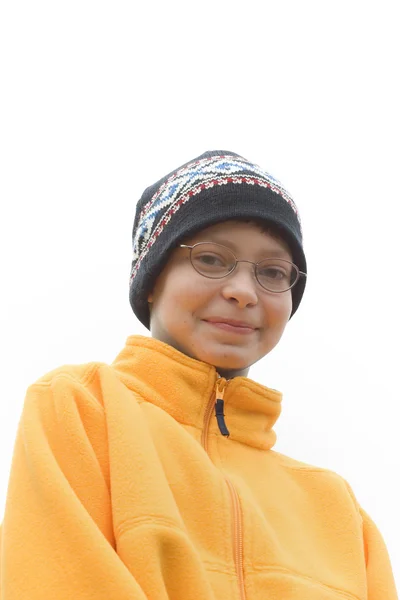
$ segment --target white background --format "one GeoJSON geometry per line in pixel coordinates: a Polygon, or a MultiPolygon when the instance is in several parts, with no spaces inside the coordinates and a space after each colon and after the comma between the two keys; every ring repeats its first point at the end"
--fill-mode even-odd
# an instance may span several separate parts
{"type": "Polygon", "coordinates": [[[277,349],[251,370],[252,378],[284,392],[283,413],[277,425],[277,450],[300,460],[337,471],[350,482],[360,502],[377,523],[387,543],[398,587],[400,583],[400,474],[398,357],[399,317],[399,60],[400,56],[398,2],[340,1],[185,2],[143,2],[70,0],[66,2],[3,0],[0,18],[1,84],[0,273],[1,289],[0,522],[3,509],[16,429],[27,386],[46,372],[65,363],[113,360],[130,334],[145,333],[134,318],[127,299],[131,251],[131,232],[136,202],[144,188],[174,168],[208,149],[229,149],[253,160],[283,182],[298,204],[303,221],[309,278],[304,300],[277,349]]]}

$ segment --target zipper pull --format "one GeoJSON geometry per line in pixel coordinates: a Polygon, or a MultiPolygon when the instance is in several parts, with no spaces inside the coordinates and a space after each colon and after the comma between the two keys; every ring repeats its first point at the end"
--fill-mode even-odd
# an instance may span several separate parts
{"type": "Polygon", "coordinates": [[[230,434],[225,422],[224,407],[224,400],[223,400],[225,389],[227,382],[223,377],[216,382],[216,395],[215,412],[217,420],[218,426],[222,435],[228,437],[230,434]]]}

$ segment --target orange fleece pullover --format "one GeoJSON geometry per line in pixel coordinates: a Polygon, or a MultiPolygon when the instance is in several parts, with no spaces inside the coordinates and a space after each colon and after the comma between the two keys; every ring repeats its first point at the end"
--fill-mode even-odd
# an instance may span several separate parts
{"type": "Polygon", "coordinates": [[[301,463],[271,450],[276,438],[272,428],[280,413],[281,395],[246,378],[219,379],[215,369],[151,338],[132,336],[113,364],[92,363],[81,366],[65,366],[38,380],[28,391],[18,431],[10,477],[1,541],[1,600],[234,600],[396,600],[396,592],[387,551],[378,529],[357,502],[348,484],[336,473],[301,463]]]}

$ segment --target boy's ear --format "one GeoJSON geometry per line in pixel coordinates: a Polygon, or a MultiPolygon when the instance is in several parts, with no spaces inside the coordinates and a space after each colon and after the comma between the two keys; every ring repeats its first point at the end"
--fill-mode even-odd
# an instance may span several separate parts
{"type": "Polygon", "coordinates": [[[152,292],[150,293],[149,294],[147,299],[148,303],[152,303],[153,301],[153,294],[152,292]]]}

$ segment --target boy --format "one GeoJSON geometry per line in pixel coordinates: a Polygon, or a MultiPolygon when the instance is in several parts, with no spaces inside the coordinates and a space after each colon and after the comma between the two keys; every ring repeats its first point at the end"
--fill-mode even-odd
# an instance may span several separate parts
{"type": "Polygon", "coordinates": [[[48,598],[66,599],[210,599],[331,600],[336,599],[395,600],[396,592],[386,547],[374,523],[358,504],[347,482],[333,472],[304,464],[275,452],[273,426],[280,414],[281,394],[247,378],[250,366],[271,351],[279,341],[287,323],[299,306],[305,287],[307,268],[297,207],[282,185],[254,164],[232,152],[213,151],[190,161],[146,190],[138,204],[133,233],[133,257],[130,285],[130,302],[136,316],[151,332],[151,337],[131,336],[111,366],[99,363],[62,367],[39,380],[28,390],[15,448],[2,535],[1,599],[48,598]]]}

